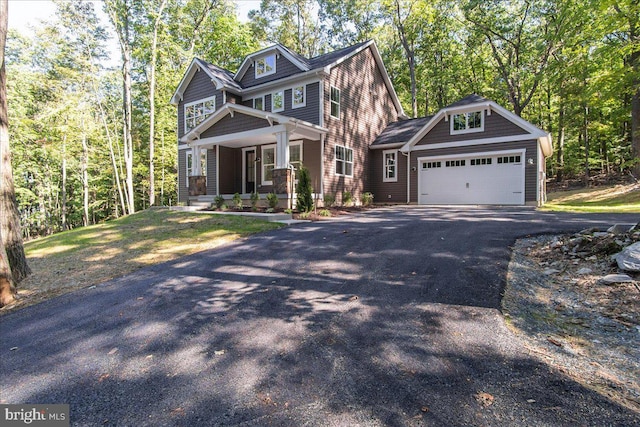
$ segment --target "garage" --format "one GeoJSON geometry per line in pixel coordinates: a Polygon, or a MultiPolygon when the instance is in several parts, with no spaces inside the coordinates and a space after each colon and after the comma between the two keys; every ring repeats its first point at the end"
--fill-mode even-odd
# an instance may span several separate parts
{"type": "Polygon", "coordinates": [[[514,151],[503,151],[433,157],[424,157],[418,158],[418,186],[419,204],[480,204],[503,205],[523,205],[525,201],[525,167],[524,163],[525,155],[524,149],[514,151]]]}

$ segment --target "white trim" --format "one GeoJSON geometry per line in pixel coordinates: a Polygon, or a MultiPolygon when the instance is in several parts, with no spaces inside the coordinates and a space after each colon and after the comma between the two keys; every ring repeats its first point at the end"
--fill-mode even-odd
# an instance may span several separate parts
{"type": "Polygon", "coordinates": [[[223,145],[231,142],[244,140],[248,143],[255,144],[255,141],[251,141],[251,139],[266,135],[270,135],[272,137],[269,143],[272,143],[276,133],[286,131],[287,127],[284,125],[276,125],[274,126],[257,129],[218,136],[205,138],[196,140],[191,143],[191,146],[204,146],[223,145]]]}
{"type": "Polygon", "coordinates": [[[373,150],[380,149],[390,149],[395,148],[399,149],[403,147],[404,143],[405,142],[396,142],[398,143],[394,143],[378,144],[369,146],[369,149],[373,150]]]}
{"type": "MultiPolygon", "coordinates": [[[[250,194],[245,190],[247,190],[246,185],[247,184],[246,179],[247,166],[246,161],[246,151],[254,151],[254,155],[257,157],[257,146],[252,146],[250,147],[243,147],[242,150],[242,190],[243,194],[250,194]]],[[[257,192],[257,178],[255,183],[254,181],[254,192],[257,192]]],[[[255,167],[257,172],[257,161],[255,167]]]]}
{"type": "MultiPolygon", "coordinates": [[[[186,187],[189,188],[189,177],[191,176],[188,171],[189,171],[189,163],[188,158],[193,156],[193,148],[185,153],[185,167],[186,187]]],[[[208,185],[208,174],[209,172],[207,167],[208,155],[207,149],[202,149],[200,154],[204,156],[204,169],[201,164],[201,169],[206,170],[204,175],[206,178],[206,185],[208,185]]],[[[192,166],[191,170],[193,170],[193,159],[192,162],[192,166]]]]}
{"type": "Polygon", "coordinates": [[[289,141],[289,164],[291,164],[291,159],[290,154],[292,145],[293,146],[299,146],[300,148],[300,159],[299,161],[302,166],[303,164],[303,140],[297,140],[293,141],[289,141]]]}
{"type": "Polygon", "coordinates": [[[305,83],[300,85],[296,85],[292,87],[291,88],[291,108],[294,109],[301,108],[306,106],[306,87],[305,83]],[[295,89],[301,87],[302,87],[302,90],[303,102],[298,104],[295,104],[295,89]]]}
{"type": "Polygon", "coordinates": [[[302,71],[307,71],[309,67],[307,67],[280,45],[274,44],[263,49],[246,56],[238,71],[234,76],[234,80],[238,81],[242,79],[248,69],[253,63],[255,61],[254,58],[266,56],[269,52],[273,52],[277,51],[280,53],[302,71]]]}
{"type": "Polygon", "coordinates": [[[480,110],[475,110],[467,112],[458,112],[450,114],[450,135],[456,135],[463,134],[484,132],[485,118],[484,109],[480,110]],[[476,128],[469,128],[469,118],[468,113],[475,113],[478,112],[481,114],[480,123],[480,127],[476,128]],[[466,123],[465,125],[465,129],[455,130],[454,125],[455,121],[453,117],[457,115],[465,115],[465,119],[466,123]]]}
{"type": "Polygon", "coordinates": [[[274,52],[259,57],[254,59],[253,63],[254,69],[254,77],[256,80],[275,74],[277,69],[277,63],[278,55],[274,52]],[[263,60],[265,65],[264,64],[265,70],[260,74],[258,74],[258,69],[257,62],[263,60]],[[267,71],[266,68],[269,64],[267,63],[269,58],[273,58],[273,65],[271,70],[267,71]]]}
{"type": "Polygon", "coordinates": [[[265,97],[263,94],[262,96],[258,96],[253,98],[253,108],[262,111],[266,111],[265,104],[265,97]],[[257,108],[256,105],[256,100],[257,100],[260,99],[262,100],[262,108],[257,108]]]}
{"type": "Polygon", "coordinates": [[[293,85],[297,85],[299,83],[303,83],[307,85],[322,81],[327,76],[322,69],[317,69],[301,74],[297,74],[287,77],[264,83],[244,89],[241,94],[245,97],[249,97],[263,95],[272,93],[276,89],[284,88],[283,89],[289,88],[293,85]]]}
{"type": "MultiPolygon", "coordinates": [[[[217,108],[216,101],[216,95],[214,95],[209,97],[190,102],[183,105],[183,119],[184,133],[186,134],[196,128],[200,123],[196,125],[190,129],[188,129],[187,124],[187,108],[199,104],[203,104],[209,101],[213,100],[213,112],[209,113],[210,114],[204,116],[203,122],[209,117],[215,114],[217,108]]],[[[197,116],[192,117],[196,118],[197,116]]]]}
{"type": "Polygon", "coordinates": [[[216,171],[215,175],[216,183],[216,195],[220,195],[220,158],[219,145],[215,145],[216,155],[216,171]]]}
{"type": "Polygon", "coordinates": [[[348,147],[344,145],[336,144],[334,147],[333,159],[333,163],[334,175],[337,176],[354,177],[354,167],[355,165],[354,152],[353,148],[348,147]],[[345,165],[349,163],[351,164],[351,174],[341,173],[343,174],[337,172],[336,163],[339,159],[337,159],[337,151],[338,146],[345,149],[345,157],[348,149],[349,151],[350,149],[352,158],[351,162],[345,159],[340,161],[344,163],[345,165]]]}
{"type": "Polygon", "coordinates": [[[340,120],[341,118],[341,91],[337,86],[331,85],[330,86],[330,104],[329,102],[330,107],[329,116],[333,119],[340,120]],[[338,115],[336,116],[332,115],[332,106],[335,102],[333,101],[331,97],[334,89],[338,90],[338,100],[336,104],[338,105],[338,115]]]}
{"type": "Polygon", "coordinates": [[[514,142],[529,141],[538,139],[534,135],[528,134],[523,135],[507,136],[503,137],[475,139],[469,140],[452,142],[421,145],[414,146],[411,151],[418,151],[439,149],[443,148],[460,147],[498,143],[514,142]]]}
{"type": "MultiPolygon", "coordinates": [[[[264,163],[265,158],[264,151],[267,149],[273,149],[273,153],[274,161],[273,166],[275,170],[277,161],[276,156],[277,147],[275,146],[278,144],[270,144],[261,146],[261,160],[260,164],[261,170],[261,185],[265,186],[266,185],[273,185],[273,181],[265,181],[265,161],[264,163]]],[[[271,165],[271,163],[268,164],[271,165]]]]}
{"type": "Polygon", "coordinates": [[[383,171],[383,182],[398,182],[398,150],[384,150],[382,155],[383,171]],[[392,178],[387,177],[387,173],[389,165],[387,165],[386,160],[386,154],[394,154],[394,177],[392,178]]]}
{"type": "Polygon", "coordinates": [[[178,150],[182,150],[189,149],[192,147],[188,144],[179,144],[178,146],[178,150]]]}
{"type": "Polygon", "coordinates": [[[271,95],[271,112],[275,112],[273,113],[284,111],[285,109],[285,89],[281,89],[281,90],[274,91],[271,95]],[[275,108],[274,103],[274,94],[281,92],[282,92],[282,107],[278,109],[275,108]]]}
{"type": "Polygon", "coordinates": [[[319,85],[319,124],[320,126],[324,126],[324,113],[325,104],[324,95],[325,91],[324,89],[325,83],[323,80],[319,85]]]}
{"type": "MultiPolygon", "coordinates": [[[[454,158],[457,159],[469,159],[475,157],[489,156],[493,157],[494,156],[498,157],[502,155],[513,154],[519,154],[521,158],[522,187],[520,205],[525,205],[526,181],[526,158],[525,160],[526,149],[513,149],[509,150],[488,151],[473,153],[464,153],[447,155],[423,156],[417,158],[417,198],[416,202],[420,205],[421,185],[421,178],[420,174],[421,168],[421,163],[424,161],[440,161],[454,158]]],[[[499,164],[496,161],[495,165],[499,164]]]]}
{"type": "Polygon", "coordinates": [[[322,134],[321,136],[320,167],[320,193],[324,198],[324,184],[325,162],[325,142],[326,134],[322,134]]]}
{"type": "MultiPolygon", "coordinates": [[[[406,153],[407,159],[407,202],[405,203],[409,204],[410,202],[410,186],[411,178],[410,180],[411,172],[411,152],[407,152],[409,153],[406,153]]],[[[417,167],[416,169],[416,176],[417,174],[417,167]]],[[[405,153],[400,152],[404,155],[405,153]]]]}

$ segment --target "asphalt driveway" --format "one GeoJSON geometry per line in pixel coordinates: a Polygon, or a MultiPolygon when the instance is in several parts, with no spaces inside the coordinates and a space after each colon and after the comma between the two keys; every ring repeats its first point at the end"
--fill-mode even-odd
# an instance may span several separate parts
{"type": "Polygon", "coordinates": [[[284,426],[525,425],[639,425],[639,415],[589,390],[530,355],[506,327],[499,309],[510,253],[509,246],[520,236],[578,230],[591,226],[639,221],[638,215],[584,215],[539,213],[531,209],[419,208],[377,209],[346,218],[295,226],[255,236],[226,247],[193,255],[0,317],[0,400],[4,403],[69,403],[73,425],[284,426]]]}

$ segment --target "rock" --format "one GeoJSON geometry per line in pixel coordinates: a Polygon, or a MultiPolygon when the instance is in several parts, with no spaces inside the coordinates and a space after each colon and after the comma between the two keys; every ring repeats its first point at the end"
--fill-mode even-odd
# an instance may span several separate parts
{"type": "Polygon", "coordinates": [[[589,274],[592,273],[593,270],[590,268],[585,267],[580,269],[576,272],[576,274],[581,275],[589,274]]]}
{"type": "Polygon", "coordinates": [[[546,268],[543,272],[544,275],[548,276],[559,273],[560,271],[560,270],[549,268],[547,270],[546,268]]]}
{"type": "Polygon", "coordinates": [[[620,283],[627,283],[635,281],[632,278],[626,274],[610,274],[603,277],[598,280],[598,283],[608,285],[620,283]]]}
{"type": "Polygon", "coordinates": [[[607,232],[594,232],[593,235],[593,237],[598,238],[605,237],[609,235],[609,233],[607,232]]]}
{"type": "Polygon", "coordinates": [[[618,235],[623,234],[625,234],[629,232],[633,229],[634,225],[635,224],[615,224],[608,229],[607,232],[618,235]]]}
{"type": "Polygon", "coordinates": [[[619,253],[614,256],[618,266],[621,270],[635,272],[640,272],[640,242],[637,242],[627,247],[619,253]]]}

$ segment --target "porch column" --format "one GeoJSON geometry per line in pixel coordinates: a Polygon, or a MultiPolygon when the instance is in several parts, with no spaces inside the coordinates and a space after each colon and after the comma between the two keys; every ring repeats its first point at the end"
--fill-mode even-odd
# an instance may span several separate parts
{"type": "Polygon", "coordinates": [[[188,177],[189,183],[189,196],[197,196],[206,194],[206,177],[202,175],[202,165],[201,150],[200,146],[192,146],[192,157],[191,155],[192,166],[191,176],[188,177]]]}
{"type": "Polygon", "coordinates": [[[288,198],[292,192],[291,185],[291,171],[289,168],[289,131],[283,131],[275,134],[276,136],[276,163],[273,172],[273,182],[274,192],[277,194],[286,194],[288,198]]]}

